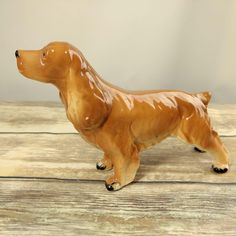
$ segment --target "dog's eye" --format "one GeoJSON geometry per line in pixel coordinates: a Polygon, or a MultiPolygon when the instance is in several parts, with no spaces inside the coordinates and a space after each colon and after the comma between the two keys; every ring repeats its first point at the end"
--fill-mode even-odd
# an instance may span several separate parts
{"type": "Polygon", "coordinates": [[[42,55],[43,55],[44,58],[46,55],[46,53],[44,51],[42,55]]]}

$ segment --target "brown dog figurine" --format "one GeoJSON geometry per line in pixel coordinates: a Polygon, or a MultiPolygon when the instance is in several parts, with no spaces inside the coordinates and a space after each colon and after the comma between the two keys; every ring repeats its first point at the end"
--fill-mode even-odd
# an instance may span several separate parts
{"type": "Polygon", "coordinates": [[[39,50],[17,50],[15,53],[17,60],[17,65],[20,72],[25,76],[31,79],[54,84],[59,90],[60,97],[64,105],[68,119],[72,122],[77,131],[81,134],[84,139],[104,151],[104,156],[97,164],[97,169],[104,170],[111,170],[114,166],[114,174],[106,180],[105,185],[108,190],[117,190],[133,181],[140,164],[139,153],[149,147],[161,141],[169,136],[176,136],[188,143],[195,145],[197,151],[207,151],[214,156],[213,170],[218,173],[224,173],[228,170],[229,166],[228,152],[224,145],[221,141],[216,131],[212,129],[207,111],[207,106],[211,97],[208,92],[196,93],[192,94],[180,91],[168,90],[130,91],[116,87],[103,80],[90,65],[80,51],[68,43],[62,42],[54,42],[39,50]]]}

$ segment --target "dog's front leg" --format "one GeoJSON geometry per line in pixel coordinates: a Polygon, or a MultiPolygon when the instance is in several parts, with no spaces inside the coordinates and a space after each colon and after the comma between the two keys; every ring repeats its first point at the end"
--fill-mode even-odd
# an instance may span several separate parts
{"type": "Polygon", "coordinates": [[[105,184],[107,190],[111,191],[120,189],[124,186],[130,183],[134,180],[135,176],[140,164],[140,160],[138,154],[139,153],[135,150],[134,152],[129,155],[124,155],[120,154],[115,155],[111,155],[112,162],[114,167],[114,175],[113,175],[106,179],[105,184]]]}
{"type": "Polygon", "coordinates": [[[112,161],[108,154],[104,153],[104,155],[103,159],[102,159],[96,163],[96,168],[99,170],[111,170],[113,167],[112,161]]]}

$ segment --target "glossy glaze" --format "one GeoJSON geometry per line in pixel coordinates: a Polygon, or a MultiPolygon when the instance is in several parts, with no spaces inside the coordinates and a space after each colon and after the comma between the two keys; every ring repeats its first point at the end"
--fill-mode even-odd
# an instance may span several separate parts
{"type": "Polygon", "coordinates": [[[117,190],[133,181],[140,164],[139,155],[140,151],[144,150],[170,136],[177,136],[186,142],[194,145],[202,150],[208,151],[215,157],[214,166],[214,170],[219,173],[227,172],[228,168],[228,153],[224,145],[221,141],[217,133],[212,129],[207,112],[207,106],[211,96],[209,92],[195,93],[188,93],[181,91],[165,90],[130,91],[112,85],[101,78],[87,61],[80,51],[70,44],[62,42],[54,42],[41,49],[32,51],[20,50],[16,51],[18,69],[25,76],[31,79],[53,84],[59,89],[60,97],[65,107],[67,116],[74,126],[84,139],[98,148],[104,151],[104,156],[102,160],[97,163],[97,168],[109,170],[114,167],[114,174],[106,180],[106,186],[108,190],[117,190]]]}

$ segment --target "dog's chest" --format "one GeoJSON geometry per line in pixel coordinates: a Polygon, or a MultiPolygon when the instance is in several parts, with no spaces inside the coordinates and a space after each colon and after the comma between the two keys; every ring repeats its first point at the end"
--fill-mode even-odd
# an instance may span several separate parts
{"type": "Polygon", "coordinates": [[[77,129],[78,129],[79,119],[79,109],[78,105],[79,107],[78,103],[77,105],[73,104],[68,104],[67,108],[66,109],[66,113],[67,117],[72,123],[75,127],[77,129]]]}
{"type": "Polygon", "coordinates": [[[88,142],[94,145],[95,139],[96,139],[93,133],[82,129],[80,126],[80,118],[78,113],[79,111],[78,107],[72,106],[68,106],[66,113],[67,117],[71,123],[72,123],[76,130],[79,132],[83,139],[84,139],[88,142]]]}
{"type": "Polygon", "coordinates": [[[64,105],[66,113],[66,115],[69,121],[73,124],[76,129],[78,129],[79,117],[79,105],[80,107],[79,100],[76,98],[75,94],[73,97],[71,93],[66,94],[66,96],[62,93],[60,92],[59,94],[62,102],[64,105]]]}
{"type": "Polygon", "coordinates": [[[81,127],[81,123],[85,123],[84,122],[80,120],[83,119],[83,118],[88,121],[90,117],[81,115],[81,105],[77,99],[73,98],[67,102],[66,110],[66,114],[68,119],[73,125],[78,132],[79,132],[83,139],[84,139],[91,144],[97,146],[95,147],[99,147],[96,145],[96,136],[95,132],[90,132],[92,131],[85,130],[81,127]]]}

